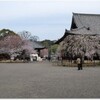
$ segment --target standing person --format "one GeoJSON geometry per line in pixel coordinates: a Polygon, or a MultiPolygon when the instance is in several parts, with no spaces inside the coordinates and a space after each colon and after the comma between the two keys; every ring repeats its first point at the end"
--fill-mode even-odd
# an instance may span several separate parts
{"type": "Polygon", "coordinates": [[[57,58],[58,62],[60,59],[59,55],[57,58]]]}
{"type": "Polygon", "coordinates": [[[51,61],[51,57],[49,56],[48,55],[48,60],[51,61]]]}
{"type": "Polygon", "coordinates": [[[84,69],[83,68],[83,64],[82,66],[83,61],[81,57],[80,61],[81,59],[80,64],[80,70],[84,69]]]}
{"type": "Polygon", "coordinates": [[[77,58],[77,65],[79,71],[81,68],[81,59],[79,58],[77,58]]]}

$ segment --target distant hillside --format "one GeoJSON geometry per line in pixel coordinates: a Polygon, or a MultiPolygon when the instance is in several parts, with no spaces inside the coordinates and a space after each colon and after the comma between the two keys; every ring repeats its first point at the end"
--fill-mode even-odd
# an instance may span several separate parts
{"type": "Polygon", "coordinates": [[[11,30],[7,29],[3,29],[1,30],[0,31],[0,39],[5,37],[9,35],[18,35],[16,33],[11,30]]]}
{"type": "Polygon", "coordinates": [[[55,39],[54,41],[48,40],[44,40],[39,42],[43,43],[41,44],[48,48],[49,47],[55,43],[55,39]]]}
{"type": "Polygon", "coordinates": [[[48,48],[49,52],[49,54],[55,54],[58,47],[58,44],[55,44],[56,40],[50,41],[52,40],[45,40],[41,41],[42,44],[43,45],[48,48]]]}

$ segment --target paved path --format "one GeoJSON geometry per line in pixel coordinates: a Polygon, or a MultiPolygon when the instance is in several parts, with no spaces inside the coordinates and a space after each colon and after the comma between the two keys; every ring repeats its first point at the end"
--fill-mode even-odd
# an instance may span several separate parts
{"type": "Polygon", "coordinates": [[[4,64],[0,63],[0,98],[100,98],[100,67],[92,68],[94,67],[88,67],[90,68],[85,67],[84,70],[80,71],[77,70],[77,68],[66,67],[56,66],[52,66],[52,64],[48,62],[41,62],[37,63],[25,63],[13,64],[7,63],[9,64],[4,64]]]}

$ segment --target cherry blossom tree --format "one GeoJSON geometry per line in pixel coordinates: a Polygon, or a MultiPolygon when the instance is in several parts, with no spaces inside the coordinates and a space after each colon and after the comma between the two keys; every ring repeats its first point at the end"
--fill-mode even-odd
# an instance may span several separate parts
{"type": "Polygon", "coordinates": [[[84,58],[85,55],[88,59],[89,58],[93,60],[93,57],[96,55],[98,55],[100,59],[100,35],[69,35],[64,39],[65,40],[61,42],[59,48],[58,52],[59,50],[59,52],[64,51],[65,55],[67,55],[68,58],[68,55],[72,55],[72,59],[73,58],[80,55],[84,58]]]}
{"type": "Polygon", "coordinates": [[[10,52],[14,51],[12,52],[19,50],[17,49],[21,48],[22,42],[21,38],[17,35],[10,35],[8,36],[7,36],[3,39],[0,41],[0,49],[3,49],[4,52],[12,53],[10,52]]]}
{"type": "Polygon", "coordinates": [[[11,56],[15,54],[17,57],[17,53],[18,55],[22,55],[24,57],[22,58],[29,57],[31,53],[36,53],[36,52],[33,47],[32,44],[32,42],[28,40],[23,40],[18,36],[14,35],[12,36],[8,36],[4,38],[4,39],[0,41],[0,53],[6,53],[10,55],[11,56]],[[23,55],[22,53],[23,51],[23,55]]]}
{"type": "Polygon", "coordinates": [[[30,53],[36,53],[36,51],[34,49],[32,42],[29,40],[23,40],[22,47],[21,45],[22,50],[26,50],[30,53]]]}
{"type": "Polygon", "coordinates": [[[5,37],[1,40],[0,41],[0,53],[1,55],[4,54],[8,54],[11,58],[13,54],[14,57],[15,56],[19,55],[18,54],[21,50],[22,41],[20,37],[17,35],[9,35],[5,37]]]}

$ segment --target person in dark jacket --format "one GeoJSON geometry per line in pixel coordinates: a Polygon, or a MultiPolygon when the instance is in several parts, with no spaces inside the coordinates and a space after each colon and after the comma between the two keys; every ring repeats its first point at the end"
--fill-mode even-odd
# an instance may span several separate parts
{"type": "Polygon", "coordinates": [[[80,66],[80,70],[84,69],[83,68],[83,64],[82,66],[83,62],[81,57],[80,66]]]}
{"type": "Polygon", "coordinates": [[[77,58],[77,64],[78,70],[82,70],[83,69],[82,62],[82,58],[77,58]]]}
{"type": "Polygon", "coordinates": [[[77,65],[79,71],[80,69],[81,63],[81,59],[79,58],[77,58],[77,65]]]}

